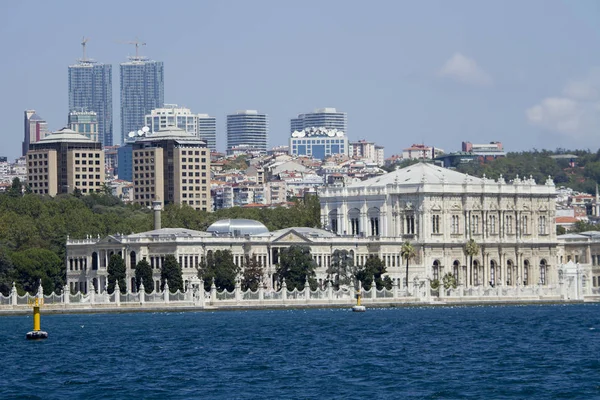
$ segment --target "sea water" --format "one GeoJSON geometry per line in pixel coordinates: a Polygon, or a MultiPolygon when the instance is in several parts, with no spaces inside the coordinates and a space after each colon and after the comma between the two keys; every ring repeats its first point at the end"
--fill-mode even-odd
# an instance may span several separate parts
{"type": "Polygon", "coordinates": [[[600,304],[575,305],[430,307],[368,309],[366,313],[354,313],[347,309],[330,309],[163,313],[42,315],[42,329],[49,332],[48,340],[35,342],[27,341],[24,334],[32,328],[32,316],[0,317],[0,399],[111,399],[115,398],[300,399],[304,398],[477,399],[600,399],[600,304]]]}

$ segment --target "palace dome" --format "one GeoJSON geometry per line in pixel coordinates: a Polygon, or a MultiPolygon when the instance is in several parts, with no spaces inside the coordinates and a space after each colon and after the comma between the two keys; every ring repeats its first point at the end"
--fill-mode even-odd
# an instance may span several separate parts
{"type": "Polygon", "coordinates": [[[207,232],[219,235],[239,236],[250,235],[255,235],[269,232],[265,225],[258,221],[247,219],[225,219],[217,221],[208,227],[207,232]]]}

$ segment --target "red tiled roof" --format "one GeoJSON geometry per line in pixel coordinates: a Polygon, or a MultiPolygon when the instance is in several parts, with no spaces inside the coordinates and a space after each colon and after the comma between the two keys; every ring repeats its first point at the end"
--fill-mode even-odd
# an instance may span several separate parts
{"type": "Polygon", "coordinates": [[[570,223],[574,223],[578,221],[578,219],[574,217],[566,216],[559,216],[561,217],[556,217],[556,221],[557,225],[559,223],[565,224],[570,223]]]}

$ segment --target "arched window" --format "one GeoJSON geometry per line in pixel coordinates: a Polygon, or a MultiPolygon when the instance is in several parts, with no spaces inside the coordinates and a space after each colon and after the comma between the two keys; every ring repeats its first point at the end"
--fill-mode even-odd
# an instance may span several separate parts
{"type": "Polygon", "coordinates": [[[527,260],[524,261],[523,274],[523,285],[528,285],[529,283],[529,261],[527,260]]]}
{"type": "Polygon", "coordinates": [[[440,267],[440,263],[439,260],[435,260],[433,263],[432,269],[433,277],[434,280],[439,280],[440,267]]]}
{"type": "Polygon", "coordinates": [[[490,263],[490,286],[494,287],[496,284],[496,273],[497,269],[496,262],[493,260],[491,260],[490,263]]]}
{"type": "Polygon", "coordinates": [[[473,263],[473,272],[472,270],[473,276],[473,284],[475,285],[479,285],[479,262],[478,260],[474,260],[473,263]]]}
{"type": "Polygon", "coordinates": [[[369,222],[369,231],[371,236],[379,236],[379,216],[380,212],[378,208],[370,208],[367,213],[367,215],[369,222]]]}
{"type": "Polygon", "coordinates": [[[338,233],[338,218],[337,209],[330,211],[329,216],[329,220],[330,228],[333,233],[338,233]]]}
{"type": "Polygon", "coordinates": [[[136,255],[135,251],[131,251],[130,254],[130,264],[132,269],[135,269],[137,263],[136,259],[136,255]]]}
{"type": "Polygon", "coordinates": [[[459,274],[460,261],[456,260],[453,263],[453,274],[457,282],[458,282],[459,274]]]}
{"type": "Polygon", "coordinates": [[[507,281],[507,285],[514,285],[515,283],[516,271],[516,267],[513,262],[512,260],[508,260],[507,263],[507,275],[506,277],[507,281]]]}
{"type": "Polygon", "coordinates": [[[92,270],[98,270],[98,254],[97,252],[93,252],[92,255],[92,270]]]}
{"type": "Polygon", "coordinates": [[[540,284],[542,285],[546,285],[546,280],[547,264],[545,259],[542,259],[540,262],[540,284]]]}
{"type": "Polygon", "coordinates": [[[349,226],[350,231],[348,233],[352,235],[359,235],[360,231],[360,210],[355,208],[350,210],[348,214],[348,218],[350,223],[350,228],[349,226]]]}

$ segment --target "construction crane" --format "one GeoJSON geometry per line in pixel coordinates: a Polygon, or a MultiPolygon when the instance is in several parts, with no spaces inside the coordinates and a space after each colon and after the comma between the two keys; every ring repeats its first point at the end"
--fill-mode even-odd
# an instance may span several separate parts
{"type": "Polygon", "coordinates": [[[136,54],[135,55],[135,59],[140,59],[139,52],[139,47],[141,46],[145,46],[146,44],[145,42],[139,41],[136,37],[136,40],[132,41],[121,42],[121,43],[126,44],[131,44],[135,45],[135,50],[136,54]]]}
{"type": "Polygon", "coordinates": [[[81,61],[79,62],[87,64],[90,63],[94,63],[95,61],[87,58],[86,49],[86,45],[89,40],[89,38],[83,37],[81,42],[83,57],[77,61],[81,61]]]}
{"type": "Polygon", "coordinates": [[[89,38],[87,38],[83,37],[82,39],[81,46],[82,44],[83,54],[82,61],[87,61],[86,52],[86,44],[89,40],[89,38]]]}

